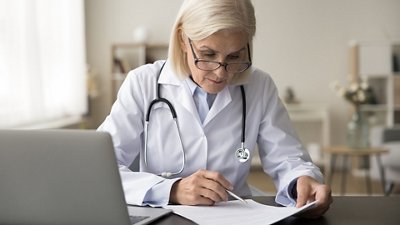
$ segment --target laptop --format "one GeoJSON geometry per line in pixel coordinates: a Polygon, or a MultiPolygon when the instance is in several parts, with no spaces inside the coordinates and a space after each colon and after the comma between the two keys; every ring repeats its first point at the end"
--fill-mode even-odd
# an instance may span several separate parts
{"type": "Polygon", "coordinates": [[[52,225],[80,225],[84,224],[113,225],[146,224],[170,213],[171,210],[161,208],[139,207],[128,207],[125,201],[120,177],[113,147],[111,136],[107,133],[90,130],[0,130],[0,224],[12,224],[27,225],[31,224],[52,225]],[[130,222],[139,218],[144,219],[136,223],[130,222]]]}

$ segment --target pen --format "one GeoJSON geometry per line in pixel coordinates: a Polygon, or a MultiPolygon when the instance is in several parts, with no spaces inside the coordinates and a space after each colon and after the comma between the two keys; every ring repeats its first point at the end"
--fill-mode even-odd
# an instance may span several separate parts
{"type": "Polygon", "coordinates": [[[247,202],[243,199],[232,192],[228,190],[226,190],[227,193],[236,199],[241,201],[242,202],[247,204],[247,202]]]}

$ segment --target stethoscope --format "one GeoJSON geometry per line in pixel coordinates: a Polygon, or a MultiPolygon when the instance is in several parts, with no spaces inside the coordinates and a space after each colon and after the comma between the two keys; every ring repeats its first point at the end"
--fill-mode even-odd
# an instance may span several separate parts
{"type": "MultiPolygon", "coordinates": [[[[170,111],[176,127],[177,128],[180,141],[182,148],[182,158],[181,167],[178,171],[174,172],[168,172],[166,171],[159,174],[160,176],[165,177],[169,177],[180,174],[184,170],[186,159],[185,152],[183,148],[183,144],[178,124],[177,118],[176,111],[170,101],[166,99],[161,97],[160,92],[160,85],[157,81],[157,89],[156,87],[157,95],[157,99],[152,100],[148,108],[145,120],[145,136],[144,157],[144,161],[146,166],[148,166],[147,157],[148,128],[148,126],[150,119],[151,110],[154,105],[158,103],[165,103],[168,107],[170,111]]],[[[245,134],[246,120],[245,122],[246,116],[246,98],[244,89],[243,85],[240,85],[242,100],[242,130],[241,145],[235,152],[235,156],[239,162],[243,163],[249,160],[250,156],[250,152],[248,148],[245,147],[245,134]]],[[[165,64],[165,61],[158,74],[158,78],[160,76],[165,64]]]]}

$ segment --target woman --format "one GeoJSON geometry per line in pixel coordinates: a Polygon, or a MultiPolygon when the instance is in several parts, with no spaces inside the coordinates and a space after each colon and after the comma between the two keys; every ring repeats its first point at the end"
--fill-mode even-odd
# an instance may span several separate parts
{"type": "Polygon", "coordinates": [[[288,115],[278,96],[277,90],[269,75],[251,66],[251,52],[252,40],[256,30],[254,10],[250,0],[185,0],[178,14],[171,36],[168,60],[140,67],[130,72],[120,89],[118,97],[110,113],[98,130],[108,132],[112,135],[127,202],[138,205],[164,205],[170,203],[193,205],[211,205],[217,202],[228,200],[227,189],[241,196],[251,196],[250,189],[246,182],[251,166],[250,162],[257,144],[264,171],[273,177],[277,190],[276,201],[281,204],[300,207],[311,200],[318,200],[317,207],[308,212],[307,216],[318,217],[327,210],[332,200],[329,187],[322,184],[323,179],[320,171],[311,161],[290,124],[288,115]],[[128,168],[138,155],[140,155],[140,172],[133,172],[128,168]],[[172,118],[173,110],[176,114],[176,119],[172,118]],[[151,101],[161,98],[155,103],[151,101]]]}

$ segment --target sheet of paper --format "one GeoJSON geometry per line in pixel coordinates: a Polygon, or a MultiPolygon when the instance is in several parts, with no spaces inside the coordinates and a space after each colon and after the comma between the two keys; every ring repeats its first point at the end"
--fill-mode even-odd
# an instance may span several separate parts
{"type": "Polygon", "coordinates": [[[219,203],[213,206],[193,206],[173,205],[169,205],[165,207],[173,210],[173,212],[189,219],[201,225],[216,225],[225,224],[236,225],[234,224],[243,225],[272,224],[290,216],[313,207],[315,202],[310,203],[300,208],[290,207],[280,207],[270,206],[258,203],[250,199],[246,199],[247,205],[238,200],[219,203]]]}

